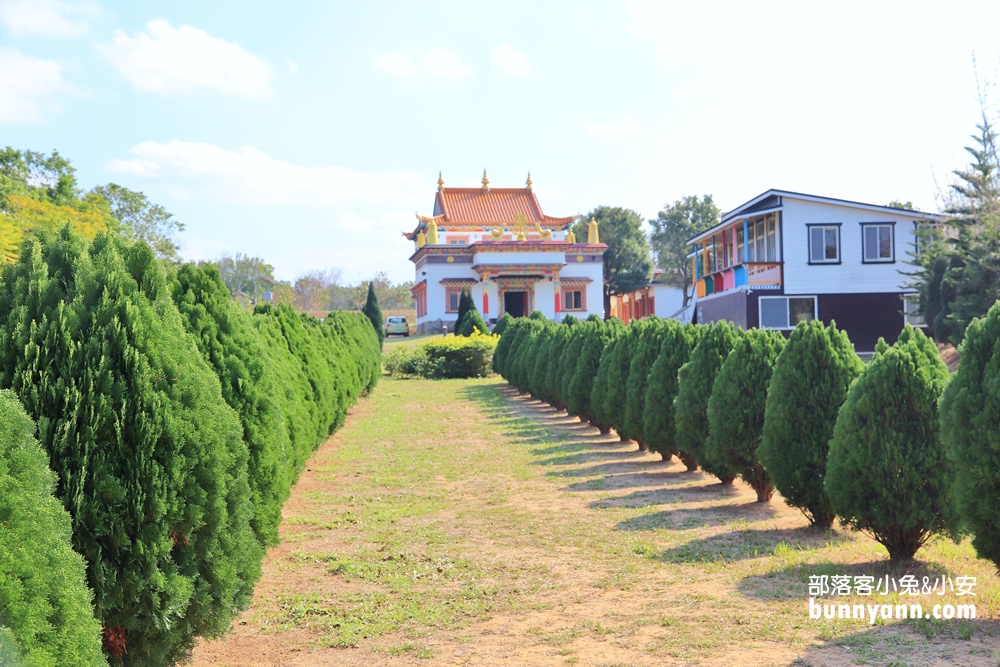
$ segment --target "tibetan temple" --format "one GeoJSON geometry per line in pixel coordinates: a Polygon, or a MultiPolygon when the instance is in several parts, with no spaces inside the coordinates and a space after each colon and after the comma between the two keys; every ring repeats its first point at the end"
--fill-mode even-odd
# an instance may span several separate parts
{"type": "Polygon", "coordinates": [[[403,234],[414,243],[415,284],[413,291],[417,312],[417,334],[454,330],[461,290],[469,288],[480,314],[491,324],[505,313],[519,318],[537,310],[552,320],[570,314],[581,319],[593,314],[603,317],[603,255],[608,246],[599,242],[598,224],[590,221],[586,243],[578,243],[569,228],[580,216],[556,217],[545,215],[533,191],[530,173],[524,188],[491,188],[484,170],[481,188],[446,188],[440,173],[432,216],[417,215],[417,227],[403,234]]]}

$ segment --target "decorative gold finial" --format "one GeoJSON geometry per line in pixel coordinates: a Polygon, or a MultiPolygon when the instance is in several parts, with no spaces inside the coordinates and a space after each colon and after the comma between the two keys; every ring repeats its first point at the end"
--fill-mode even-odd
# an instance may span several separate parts
{"type": "Polygon", "coordinates": [[[484,168],[482,183],[482,190],[485,192],[489,192],[490,188],[489,187],[489,181],[487,175],[486,169],[484,168]]]}
{"type": "Polygon", "coordinates": [[[416,247],[419,249],[424,247],[427,243],[426,235],[422,229],[418,233],[416,239],[416,247]]]}
{"type": "Polygon", "coordinates": [[[427,223],[427,237],[426,241],[427,245],[438,245],[438,230],[436,222],[432,219],[427,223]]]}
{"type": "Polygon", "coordinates": [[[598,224],[592,216],[590,223],[588,225],[588,244],[600,244],[598,228],[598,224]]]}
{"type": "Polygon", "coordinates": [[[519,213],[514,216],[513,224],[515,240],[519,241],[523,241],[527,239],[527,228],[528,220],[526,215],[522,213],[519,213]]]}
{"type": "Polygon", "coordinates": [[[442,173],[439,169],[439,178],[437,182],[438,186],[438,191],[443,191],[444,187],[444,181],[442,175],[442,173]]]}
{"type": "Polygon", "coordinates": [[[576,237],[574,233],[571,228],[566,232],[566,241],[571,244],[576,244],[576,237]]]}
{"type": "Polygon", "coordinates": [[[530,171],[528,171],[527,179],[526,184],[526,189],[530,191],[531,189],[532,191],[532,181],[530,175],[530,171]]]}

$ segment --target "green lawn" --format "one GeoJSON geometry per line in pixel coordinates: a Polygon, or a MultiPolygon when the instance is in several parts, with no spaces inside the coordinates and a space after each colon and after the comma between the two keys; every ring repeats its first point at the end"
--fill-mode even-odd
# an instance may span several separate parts
{"type": "MultiPolygon", "coordinates": [[[[228,642],[200,647],[195,665],[226,664],[225,656],[272,650],[267,663],[234,658],[233,664],[274,664],[273,656],[308,650],[311,662],[300,656],[294,664],[336,664],[359,651],[358,664],[488,664],[919,665],[998,665],[1000,584],[991,564],[976,559],[969,545],[938,540],[918,554],[923,560],[908,572],[933,577],[942,574],[978,576],[978,621],[876,623],[808,619],[807,590],[810,574],[903,574],[888,567],[883,549],[866,537],[842,532],[817,533],[779,499],[759,505],[748,487],[724,488],[700,473],[687,473],[679,462],[666,463],[517,393],[495,378],[471,381],[383,380],[371,397],[359,406],[345,428],[314,456],[286,508],[282,544],[270,553],[253,608],[228,642]]],[[[413,337],[388,344],[415,344],[413,337]]]]}

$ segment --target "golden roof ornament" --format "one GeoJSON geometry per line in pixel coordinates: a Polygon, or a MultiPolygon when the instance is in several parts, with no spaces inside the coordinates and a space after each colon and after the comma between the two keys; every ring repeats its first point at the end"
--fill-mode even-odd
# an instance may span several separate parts
{"type": "Polygon", "coordinates": [[[487,175],[486,169],[484,167],[484,171],[482,181],[482,192],[489,192],[490,190],[489,185],[489,181],[487,175]]]}
{"type": "Polygon", "coordinates": [[[444,181],[442,175],[442,173],[439,169],[439,178],[437,182],[438,186],[438,191],[443,191],[444,187],[444,181]]]}
{"type": "Polygon", "coordinates": [[[515,240],[519,241],[523,241],[527,239],[527,226],[528,220],[526,215],[522,213],[519,213],[514,216],[513,224],[515,240]]]}
{"type": "Polygon", "coordinates": [[[438,245],[438,231],[437,224],[432,218],[427,224],[427,245],[438,245]]]}
{"type": "Polygon", "coordinates": [[[526,185],[526,189],[530,191],[532,190],[532,181],[530,175],[530,171],[528,171],[526,185]]]}
{"type": "Polygon", "coordinates": [[[570,228],[566,233],[566,241],[571,244],[576,244],[576,237],[574,232],[570,228]]]}
{"type": "Polygon", "coordinates": [[[598,224],[592,216],[590,223],[588,225],[588,244],[599,244],[600,242],[599,237],[598,224]]]}
{"type": "Polygon", "coordinates": [[[416,245],[418,249],[422,248],[427,244],[426,236],[422,228],[418,233],[416,239],[416,245]]]}

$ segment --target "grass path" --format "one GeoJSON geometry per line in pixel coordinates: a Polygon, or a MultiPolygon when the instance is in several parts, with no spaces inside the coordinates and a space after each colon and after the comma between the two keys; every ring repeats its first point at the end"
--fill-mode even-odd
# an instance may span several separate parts
{"type": "Polygon", "coordinates": [[[871,627],[860,621],[811,621],[807,616],[807,581],[814,574],[903,574],[888,569],[884,550],[863,536],[811,531],[802,516],[779,500],[759,505],[748,486],[721,487],[714,479],[659,460],[514,391],[498,380],[436,381],[384,379],[372,396],[357,406],[344,429],[315,452],[284,510],[282,544],[269,552],[253,604],[228,638],[198,645],[193,665],[695,665],[997,665],[1000,646],[1000,581],[989,563],[975,559],[970,547],[939,540],[922,551],[914,575],[978,576],[979,621],[930,623],[893,622],[871,627]]]}

